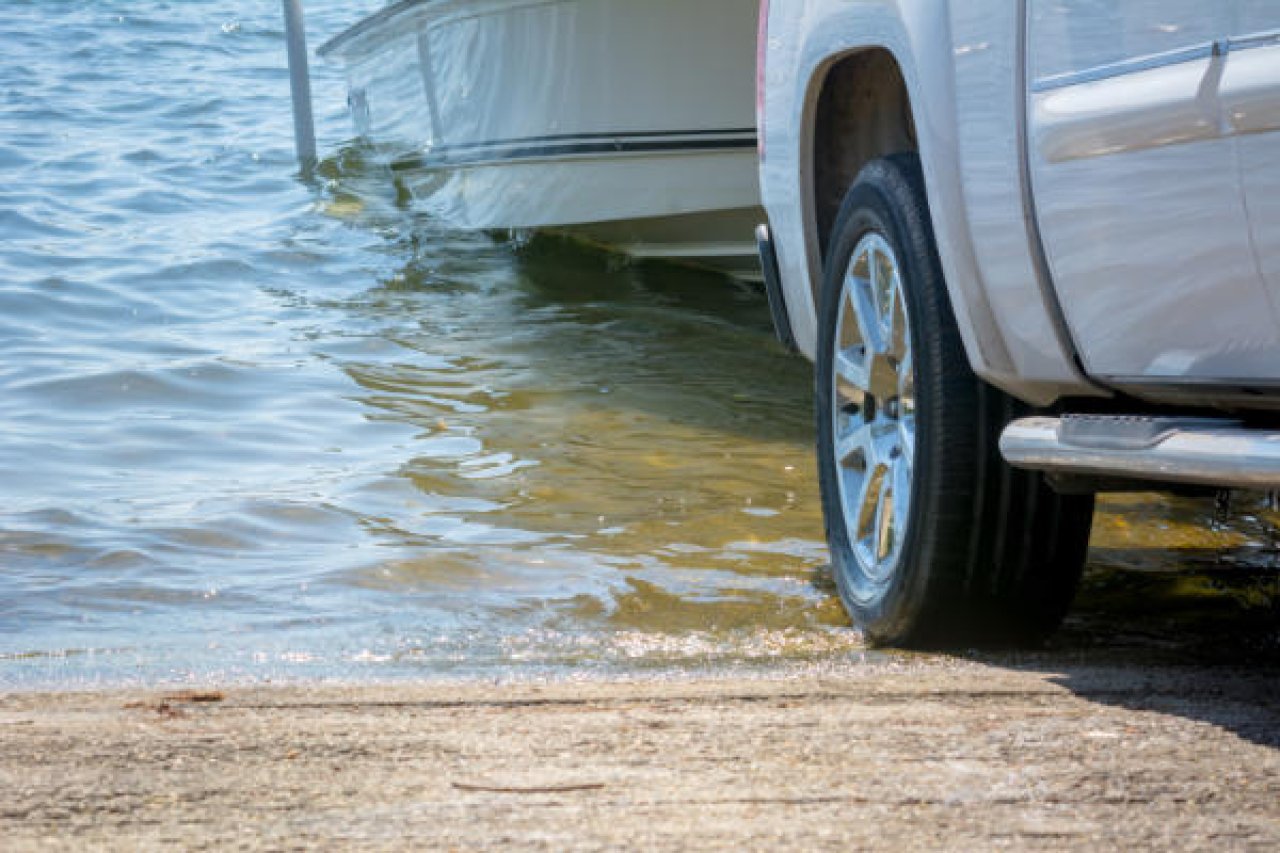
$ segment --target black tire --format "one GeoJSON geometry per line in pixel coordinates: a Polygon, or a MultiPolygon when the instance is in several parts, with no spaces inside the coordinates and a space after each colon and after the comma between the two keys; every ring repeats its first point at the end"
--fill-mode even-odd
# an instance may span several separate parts
{"type": "Polygon", "coordinates": [[[969,366],[947,294],[932,232],[920,165],[916,155],[897,155],[869,162],[846,195],[829,240],[820,308],[816,384],[817,451],[826,529],[837,586],[850,616],[877,643],[920,647],[1037,642],[1058,627],[1074,595],[1086,553],[1093,508],[1093,497],[1056,494],[1039,474],[1013,469],[1002,460],[997,445],[1001,429],[1027,407],[976,377],[969,366]],[[840,312],[847,305],[843,287],[856,249],[869,234],[878,234],[895,254],[914,369],[914,426],[911,459],[905,526],[892,564],[870,571],[855,553],[837,478],[849,474],[836,461],[837,405],[863,419],[874,402],[855,405],[835,391],[835,359],[840,312]]]}

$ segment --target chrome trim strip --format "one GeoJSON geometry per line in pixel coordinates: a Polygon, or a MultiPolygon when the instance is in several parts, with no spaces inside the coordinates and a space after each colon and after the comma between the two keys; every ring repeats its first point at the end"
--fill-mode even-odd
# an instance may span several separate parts
{"type": "Polygon", "coordinates": [[[1038,79],[1031,87],[1031,91],[1037,94],[1077,85],[1111,79],[1136,73],[1194,61],[1222,54],[1226,49],[1226,43],[1217,41],[1199,44],[1166,52],[1132,58],[1113,63],[1038,79]]]}
{"type": "Polygon", "coordinates": [[[1273,30],[1233,37],[1227,39],[1227,47],[1229,51],[1235,51],[1274,46],[1280,46],[1280,30],[1273,30]]]}
{"type": "Polygon", "coordinates": [[[1160,53],[1146,55],[1072,72],[1048,76],[1035,81],[1031,88],[1032,92],[1037,94],[1071,86],[1099,81],[1239,51],[1267,47],[1280,46],[1280,29],[1225,38],[1160,53]]]}

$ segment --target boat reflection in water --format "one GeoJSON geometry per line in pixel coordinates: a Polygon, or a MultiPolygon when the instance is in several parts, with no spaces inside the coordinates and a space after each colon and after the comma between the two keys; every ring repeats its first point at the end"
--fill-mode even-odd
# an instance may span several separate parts
{"type": "Polygon", "coordinates": [[[759,278],[752,229],[764,219],[759,207],[754,110],[756,0],[412,0],[387,7],[321,46],[320,55],[345,64],[356,131],[383,151],[415,198],[451,225],[472,229],[557,229],[639,257],[678,259],[748,278],[759,278]]]}

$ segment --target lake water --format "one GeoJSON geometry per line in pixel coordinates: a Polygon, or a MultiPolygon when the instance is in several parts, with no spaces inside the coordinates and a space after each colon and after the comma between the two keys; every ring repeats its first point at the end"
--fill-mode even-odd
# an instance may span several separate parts
{"type": "MultiPolygon", "coordinates": [[[[644,671],[842,660],[865,653],[831,593],[812,462],[808,365],[775,345],[759,290],[681,268],[636,266],[549,239],[523,243],[452,232],[398,205],[389,181],[350,145],[343,84],[334,68],[314,67],[319,136],[328,158],[313,184],[296,177],[278,3],[8,0],[0,20],[0,573],[0,686],[644,671]]],[[[1102,523],[1099,554],[1129,564],[1133,547],[1202,521],[1201,509],[1147,501],[1102,523]]],[[[1196,547],[1257,547],[1275,517],[1252,514],[1186,540],[1196,547]]],[[[313,46],[380,3],[311,0],[306,6],[313,46]]]]}

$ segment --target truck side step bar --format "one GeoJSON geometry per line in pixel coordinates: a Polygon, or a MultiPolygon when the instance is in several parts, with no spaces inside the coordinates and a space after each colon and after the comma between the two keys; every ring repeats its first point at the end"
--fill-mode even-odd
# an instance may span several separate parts
{"type": "Polygon", "coordinates": [[[1231,419],[1133,416],[1066,415],[1059,417],[1027,417],[1007,425],[1000,439],[1000,452],[1011,465],[1053,474],[1249,489],[1270,490],[1280,487],[1280,430],[1251,429],[1231,419]]]}

